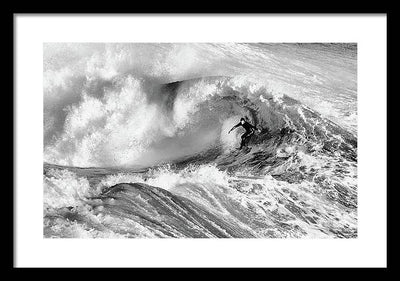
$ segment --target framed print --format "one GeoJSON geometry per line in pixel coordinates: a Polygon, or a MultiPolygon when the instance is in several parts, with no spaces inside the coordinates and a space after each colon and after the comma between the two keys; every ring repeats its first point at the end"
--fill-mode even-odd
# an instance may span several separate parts
{"type": "Polygon", "coordinates": [[[130,15],[15,15],[15,44],[17,132],[16,228],[16,266],[83,267],[345,267],[386,266],[386,145],[386,15],[320,15],[130,15]],[[383,153],[371,153],[371,145],[379,148],[383,153]]]}

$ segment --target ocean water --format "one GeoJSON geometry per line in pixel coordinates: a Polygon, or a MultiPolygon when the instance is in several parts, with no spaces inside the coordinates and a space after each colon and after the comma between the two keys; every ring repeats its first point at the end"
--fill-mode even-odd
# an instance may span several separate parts
{"type": "Polygon", "coordinates": [[[211,238],[357,238],[357,44],[257,44],[235,43],[213,44],[140,44],[116,43],[108,44],[44,43],[44,213],[43,228],[45,238],[160,238],[164,237],[211,238]],[[241,128],[227,134],[242,116],[262,130],[251,138],[249,151],[239,151],[241,128]]]}

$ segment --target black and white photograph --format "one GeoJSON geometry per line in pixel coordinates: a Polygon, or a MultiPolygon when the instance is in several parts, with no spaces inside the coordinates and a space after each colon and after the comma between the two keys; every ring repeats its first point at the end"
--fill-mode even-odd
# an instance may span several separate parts
{"type": "Polygon", "coordinates": [[[85,268],[296,268],[387,267],[387,15],[269,14],[17,14],[14,18],[15,163],[14,210],[14,267],[85,268]]]}
{"type": "Polygon", "coordinates": [[[44,43],[43,48],[44,139],[43,200],[43,235],[47,238],[351,238],[357,237],[357,44],[351,43],[234,43],[44,43]]]}

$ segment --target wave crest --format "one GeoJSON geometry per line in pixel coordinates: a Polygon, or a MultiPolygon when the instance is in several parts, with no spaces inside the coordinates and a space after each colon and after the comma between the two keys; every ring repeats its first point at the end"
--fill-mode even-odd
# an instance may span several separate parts
{"type": "Polygon", "coordinates": [[[270,91],[267,85],[249,82],[246,77],[210,77],[199,79],[194,79],[161,85],[148,85],[148,81],[128,75],[114,79],[111,87],[104,89],[106,93],[101,98],[84,95],[81,103],[69,107],[64,127],[64,133],[51,144],[45,147],[45,161],[58,164],[84,167],[95,166],[147,166],[175,160],[192,155],[219,145],[223,145],[225,153],[237,145],[238,139],[237,132],[231,135],[226,135],[228,129],[234,125],[243,115],[252,123],[264,129],[262,135],[258,139],[263,140],[262,136],[284,130],[291,130],[297,132],[299,136],[315,142],[355,143],[355,136],[290,97],[270,91]]]}

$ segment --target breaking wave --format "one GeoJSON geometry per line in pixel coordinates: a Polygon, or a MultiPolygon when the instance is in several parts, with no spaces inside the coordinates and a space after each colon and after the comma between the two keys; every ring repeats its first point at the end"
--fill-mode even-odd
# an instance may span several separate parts
{"type": "MultiPolygon", "coordinates": [[[[251,66],[231,61],[223,66],[215,65],[215,76],[205,76],[204,72],[210,64],[198,60],[199,66],[192,69],[195,54],[191,48],[178,48],[159,60],[169,63],[147,65],[146,60],[131,60],[124,48],[101,49],[102,55],[84,62],[70,54],[69,60],[75,62],[74,68],[51,69],[57,67],[52,64],[45,73],[44,174],[44,237],[92,237],[97,238],[156,237],[267,237],[271,238],[328,237],[357,238],[357,138],[354,125],[357,115],[353,110],[350,114],[330,116],[323,113],[325,106],[330,113],[335,112],[331,103],[320,103],[321,111],[311,104],[310,87],[321,92],[329,86],[330,91],[337,89],[326,78],[312,73],[320,73],[308,64],[301,66],[308,71],[307,78],[300,75],[299,63],[283,68],[276,60],[275,46],[261,46],[275,52],[255,56],[250,47],[242,44],[238,51],[226,44],[217,51],[247,54],[248,62],[252,62],[252,72],[240,71],[251,66]],[[250,139],[251,151],[238,151],[240,128],[229,135],[229,130],[242,116],[262,130],[250,139]],[[268,62],[277,74],[259,75],[265,68],[260,62],[268,62]],[[294,76],[292,87],[275,79],[294,76]],[[174,64],[176,56],[188,57],[188,61],[178,65],[174,64]],[[303,90],[305,98],[299,99],[300,95],[296,88],[303,90]],[[75,75],[83,69],[86,77],[75,75]]],[[[344,52],[340,47],[337,52],[344,52]]]]}
{"type": "Polygon", "coordinates": [[[241,116],[246,116],[248,120],[264,129],[263,135],[281,130],[291,130],[297,133],[298,137],[313,141],[314,148],[328,144],[339,146],[354,143],[354,136],[306,106],[288,96],[275,94],[265,85],[250,83],[242,77],[215,77],[196,79],[154,86],[150,90],[146,89],[144,82],[129,75],[114,81],[112,89],[101,99],[84,95],[80,105],[69,107],[64,126],[64,132],[50,144],[45,147],[45,162],[73,166],[89,167],[98,166],[149,166],[195,154],[213,147],[222,146],[226,152],[237,145],[237,135],[226,135],[227,130],[234,125],[241,116]]]}

